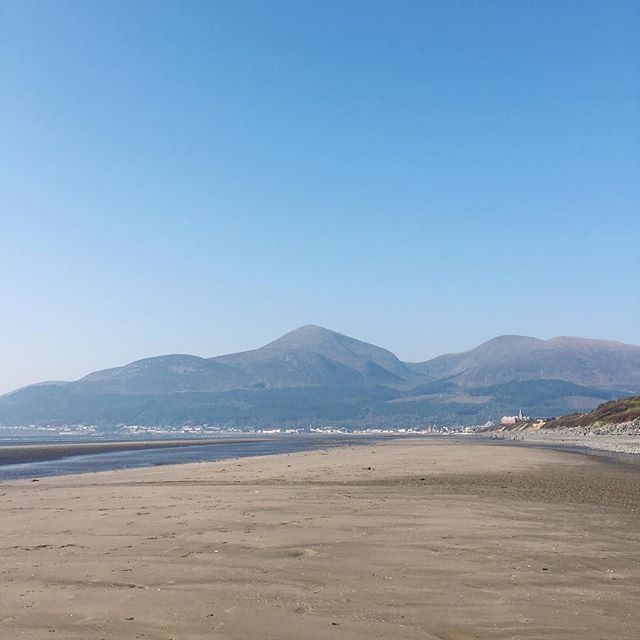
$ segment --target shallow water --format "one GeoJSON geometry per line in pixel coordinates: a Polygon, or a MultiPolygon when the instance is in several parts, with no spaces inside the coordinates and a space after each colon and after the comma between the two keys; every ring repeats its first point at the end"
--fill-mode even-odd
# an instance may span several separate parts
{"type": "Polygon", "coordinates": [[[361,437],[354,438],[342,437],[289,436],[266,441],[226,442],[211,444],[199,444],[195,440],[192,446],[187,446],[137,450],[124,450],[76,455],[72,454],[57,459],[23,463],[0,465],[0,481],[114,470],[220,460],[234,458],[296,452],[348,444],[371,443],[375,438],[361,437]]]}

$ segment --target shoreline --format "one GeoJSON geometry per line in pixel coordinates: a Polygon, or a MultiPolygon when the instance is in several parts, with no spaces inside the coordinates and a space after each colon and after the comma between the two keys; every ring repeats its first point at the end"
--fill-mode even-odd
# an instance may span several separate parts
{"type": "Polygon", "coordinates": [[[0,465],[7,465],[58,460],[79,455],[110,453],[120,451],[133,451],[153,449],[192,447],[210,445],[224,445],[257,442],[269,442],[275,439],[267,437],[262,438],[258,437],[245,438],[229,437],[202,439],[140,440],[116,440],[105,442],[67,442],[16,444],[0,444],[0,465]]]}
{"type": "Polygon", "coordinates": [[[277,437],[271,436],[236,438],[196,439],[152,441],[114,441],[107,443],[57,444],[53,447],[46,445],[24,445],[0,448],[0,487],[4,483],[24,479],[38,480],[49,477],[70,476],[159,467],[170,467],[232,459],[280,455],[320,449],[330,449],[337,446],[371,444],[380,438],[358,438],[311,435],[299,437],[277,437]]]}
{"type": "Polygon", "coordinates": [[[619,454],[626,457],[630,460],[634,458],[640,459],[640,436],[632,435],[608,435],[557,433],[548,433],[539,431],[533,432],[520,431],[516,433],[512,432],[488,432],[484,434],[477,434],[479,438],[486,441],[547,446],[570,448],[576,448],[613,454],[619,454]]]}
{"type": "MultiPolygon", "coordinates": [[[[622,436],[584,436],[568,437],[564,434],[520,434],[510,436],[481,434],[465,435],[444,435],[379,437],[345,436],[329,438],[318,436],[262,436],[234,437],[119,440],[96,442],[63,442],[0,444],[0,468],[12,468],[17,465],[63,461],[79,456],[164,449],[180,449],[213,446],[249,445],[259,443],[297,443],[327,440],[327,449],[352,444],[365,445],[373,443],[394,442],[439,442],[474,443],[486,445],[534,448],[588,456],[610,463],[636,465],[640,464],[640,437],[625,437],[628,442],[620,443],[622,436]]],[[[89,468],[79,471],[47,473],[42,477],[68,476],[132,469],[140,469],[150,466],[170,467],[207,461],[186,459],[149,465],[142,459],[139,464],[129,464],[122,468],[116,465],[112,468],[97,466],[96,471],[89,468]]],[[[253,453],[239,456],[235,453],[220,459],[251,458],[253,453]]],[[[290,455],[287,450],[259,455],[290,455]]],[[[9,482],[21,478],[10,477],[0,482],[9,482]]],[[[33,477],[39,477],[38,469],[34,469],[33,477]]]]}

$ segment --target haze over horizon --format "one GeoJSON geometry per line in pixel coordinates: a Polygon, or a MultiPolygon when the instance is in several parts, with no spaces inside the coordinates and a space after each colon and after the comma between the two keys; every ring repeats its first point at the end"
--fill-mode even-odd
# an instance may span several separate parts
{"type": "Polygon", "coordinates": [[[0,393],[43,380],[68,380],[144,357],[172,353],[211,356],[259,347],[300,325],[313,323],[386,348],[405,361],[422,361],[444,353],[464,351],[498,335],[515,334],[545,338],[567,335],[640,343],[640,270],[639,92],[640,62],[640,9],[635,2],[492,3],[284,2],[268,5],[259,2],[55,3],[27,1],[1,4],[0,53],[3,62],[0,130],[5,141],[0,156],[3,211],[0,215],[0,393]]]}

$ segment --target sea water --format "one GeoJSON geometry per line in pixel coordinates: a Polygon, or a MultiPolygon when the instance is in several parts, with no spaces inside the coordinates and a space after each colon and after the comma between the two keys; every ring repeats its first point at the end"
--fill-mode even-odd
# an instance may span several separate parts
{"type": "Polygon", "coordinates": [[[194,440],[194,446],[187,446],[137,450],[123,450],[84,454],[71,454],[52,460],[0,465],[0,481],[114,470],[220,460],[253,456],[288,453],[367,442],[371,443],[375,439],[367,436],[320,437],[292,435],[271,440],[254,440],[226,442],[211,444],[199,444],[194,440]]]}

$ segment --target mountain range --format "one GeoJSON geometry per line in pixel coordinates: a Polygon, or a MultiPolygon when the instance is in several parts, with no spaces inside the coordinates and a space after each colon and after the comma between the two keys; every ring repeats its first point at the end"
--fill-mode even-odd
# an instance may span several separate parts
{"type": "Polygon", "coordinates": [[[477,424],[522,410],[529,415],[546,417],[591,409],[605,400],[640,392],[640,347],[611,341],[564,337],[543,340],[521,336],[500,336],[466,352],[443,355],[421,363],[402,362],[390,351],[312,324],[299,328],[258,349],[210,358],[187,355],[166,355],[139,360],[121,367],[98,371],[72,382],[50,382],[24,387],[0,397],[0,426],[35,424],[97,424],[107,427],[119,424],[164,425],[203,424],[223,426],[347,425],[354,426],[426,426],[435,423],[477,424]]]}

